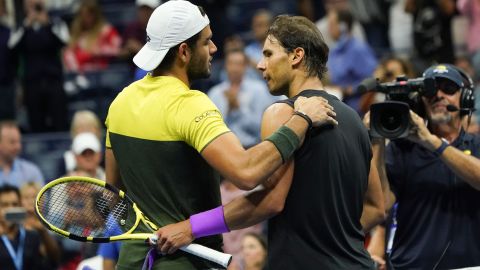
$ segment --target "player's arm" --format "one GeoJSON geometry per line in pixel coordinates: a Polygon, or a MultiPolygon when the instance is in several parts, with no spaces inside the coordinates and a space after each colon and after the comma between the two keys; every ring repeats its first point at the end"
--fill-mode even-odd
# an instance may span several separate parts
{"type": "MultiPolygon", "coordinates": [[[[303,140],[308,126],[307,121],[298,115],[290,114],[286,123],[274,132],[263,142],[247,150],[244,149],[236,136],[232,133],[226,133],[216,138],[205,147],[201,153],[205,160],[223,176],[228,179],[239,188],[248,190],[252,189],[265,180],[281,165],[290,158],[303,140]]],[[[326,124],[338,124],[334,118],[335,114],[331,105],[324,99],[320,97],[315,97],[307,98],[299,97],[295,103],[295,110],[302,112],[310,117],[314,126],[326,124]]]]}
{"type": "MultiPolygon", "coordinates": [[[[292,181],[294,168],[294,161],[290,160],[283,165],[263,184],[263,188],[247,194],[249,195],[238,197],[224,207],[224,221],[229,230],[234,230],[244,228],[260,222],[282,211],[292,181]]],[[[161,228],[157,231],[158,239],[157,248],[163,252],[172,253],[181,246],[191,243],[195,239],[190,220],[186,220],[175,224],[171,224],[161,228]]],[[[262,139],[270,135],[289,118],[292,112],[292,108],[285,104],[274,104],[265,111],[262,122],[262,139]]]]}
{"type": "MultiPolygon", "coordinates": [[[[294,169],[294,160],[291,159],[276,170],[272,176],[267,179],[263,184],[263,189],[250,193],[245,196],[240,196],[225,206],[224,209],[225,220],[229,230],[236,230],[251,226],[267,219],[281,212],[282,211],[292,182],[294,169]]],[[[288,120],[293,111],[291,107],[285,104],[274,104],[265,111],[262,121],[261,130],[261,137],[264,139],[273,133],[288,120]]]]}
{"type": "Polygon", "coordinates": [[[105,152],[105,167],[106,181],[107,183],[116,187],[120,189],[125,190],[121,181],[119,169],[112,149],[111,148],[107,148],[105,152]]]}
{"type": "Polygon", "coordinates": [[[361,220],[362,227],[365,233],[369,231],[376,225],[382,222],[385,218],[385,214],[384,197],[383,197],[381,184],[377,168],[375,163],[376,161],[372,158],[370,169],[368,181],[368,187],[365,195],[362,215],[361,220]]]}

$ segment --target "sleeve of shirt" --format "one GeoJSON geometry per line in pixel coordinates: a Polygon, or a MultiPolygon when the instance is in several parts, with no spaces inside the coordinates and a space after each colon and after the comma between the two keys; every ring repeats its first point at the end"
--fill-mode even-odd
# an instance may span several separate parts
{"type": "Polygon", "coordinates": [[[219,136],[230,131],[223,121],[221,114],[218,109],[213,103],[205,94],[198,91],[191,90],[187,93],[176,114],[175,120],[179,137],[188,144],[195,148],[199,153],[212,141],[219,136]]]}
{"type": "Polygon", "coordinates": [[[405,166],[402,158],[402,154],[398,146],[394,142],[390,142],[386,149],[385,157],[386,169],[388,180],[392,191],[398,199],[401,195],[401,191],[405,181],[405,166]]]}
{"type": "Polygon", "coordinates": [[[118,259],[119,255],[119,250],[117,245],[121,243],[119,242],[112,242],[108,243],[101,243],[99,246],[97,254],[102,257],[105,258],[111,259],[116,261],[118,259]]]}

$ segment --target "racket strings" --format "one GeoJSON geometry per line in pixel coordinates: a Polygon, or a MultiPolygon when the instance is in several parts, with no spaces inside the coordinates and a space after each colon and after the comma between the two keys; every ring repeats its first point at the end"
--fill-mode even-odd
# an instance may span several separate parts
{"type": "Polygon", "coordinates": [[[128,222],[129,218],[129,214],[134,212],[131,208],[131,204],[125,199],[120,197],[118,194],[93,183],[78,181],[71,181],[59,184],[45,191],[41,196],[39,200],[39,214],[49,223],[62,230],[67,231],[71,234],[84,237],[90,236],[95,237],[109,237],[121,234],[130,228],[133,222],[128,222]]]}

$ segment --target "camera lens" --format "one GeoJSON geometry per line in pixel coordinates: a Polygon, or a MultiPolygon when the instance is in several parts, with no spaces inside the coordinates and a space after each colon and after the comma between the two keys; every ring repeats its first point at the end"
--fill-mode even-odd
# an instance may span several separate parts
{"type": "Polygon", "coordinates": [[[381,137],[392,139],[406,137],[410,126],[409,121],[409,107],[407,103],[394,101],[388,101],[388,102],[373,104],[371,107],[371,130],[376,134],[381,137]]]}
{"type": "Polygon", "coordinates": [[[397,130],[400,126],[402,122],[401,120],[402,116],[401,116],[399,111],[395,110],[388,110],[384,111],[380,118],[380,122],[382,126],[385,130],[392,131],[393,131],[397,130]]]}

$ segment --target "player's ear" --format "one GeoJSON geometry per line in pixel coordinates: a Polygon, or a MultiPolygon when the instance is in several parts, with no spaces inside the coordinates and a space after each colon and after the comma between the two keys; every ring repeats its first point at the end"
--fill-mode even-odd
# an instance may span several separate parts
{"type": "Polygon", "coordinates": [[[186,63],[190,60],[192,53],[191,49],[190,48],[187,43],[181,43],[178,49],[178,56],[180,60],[184,63],[186,63]]]}
{"type": "Polygon", "coordinates": [[[292,65],[297,65],[302,62],[303,59],[305,55],[305,52],[303,48],[299,47],[297,48],[295,48],[291,54],[291,57],[292,65]]]}

